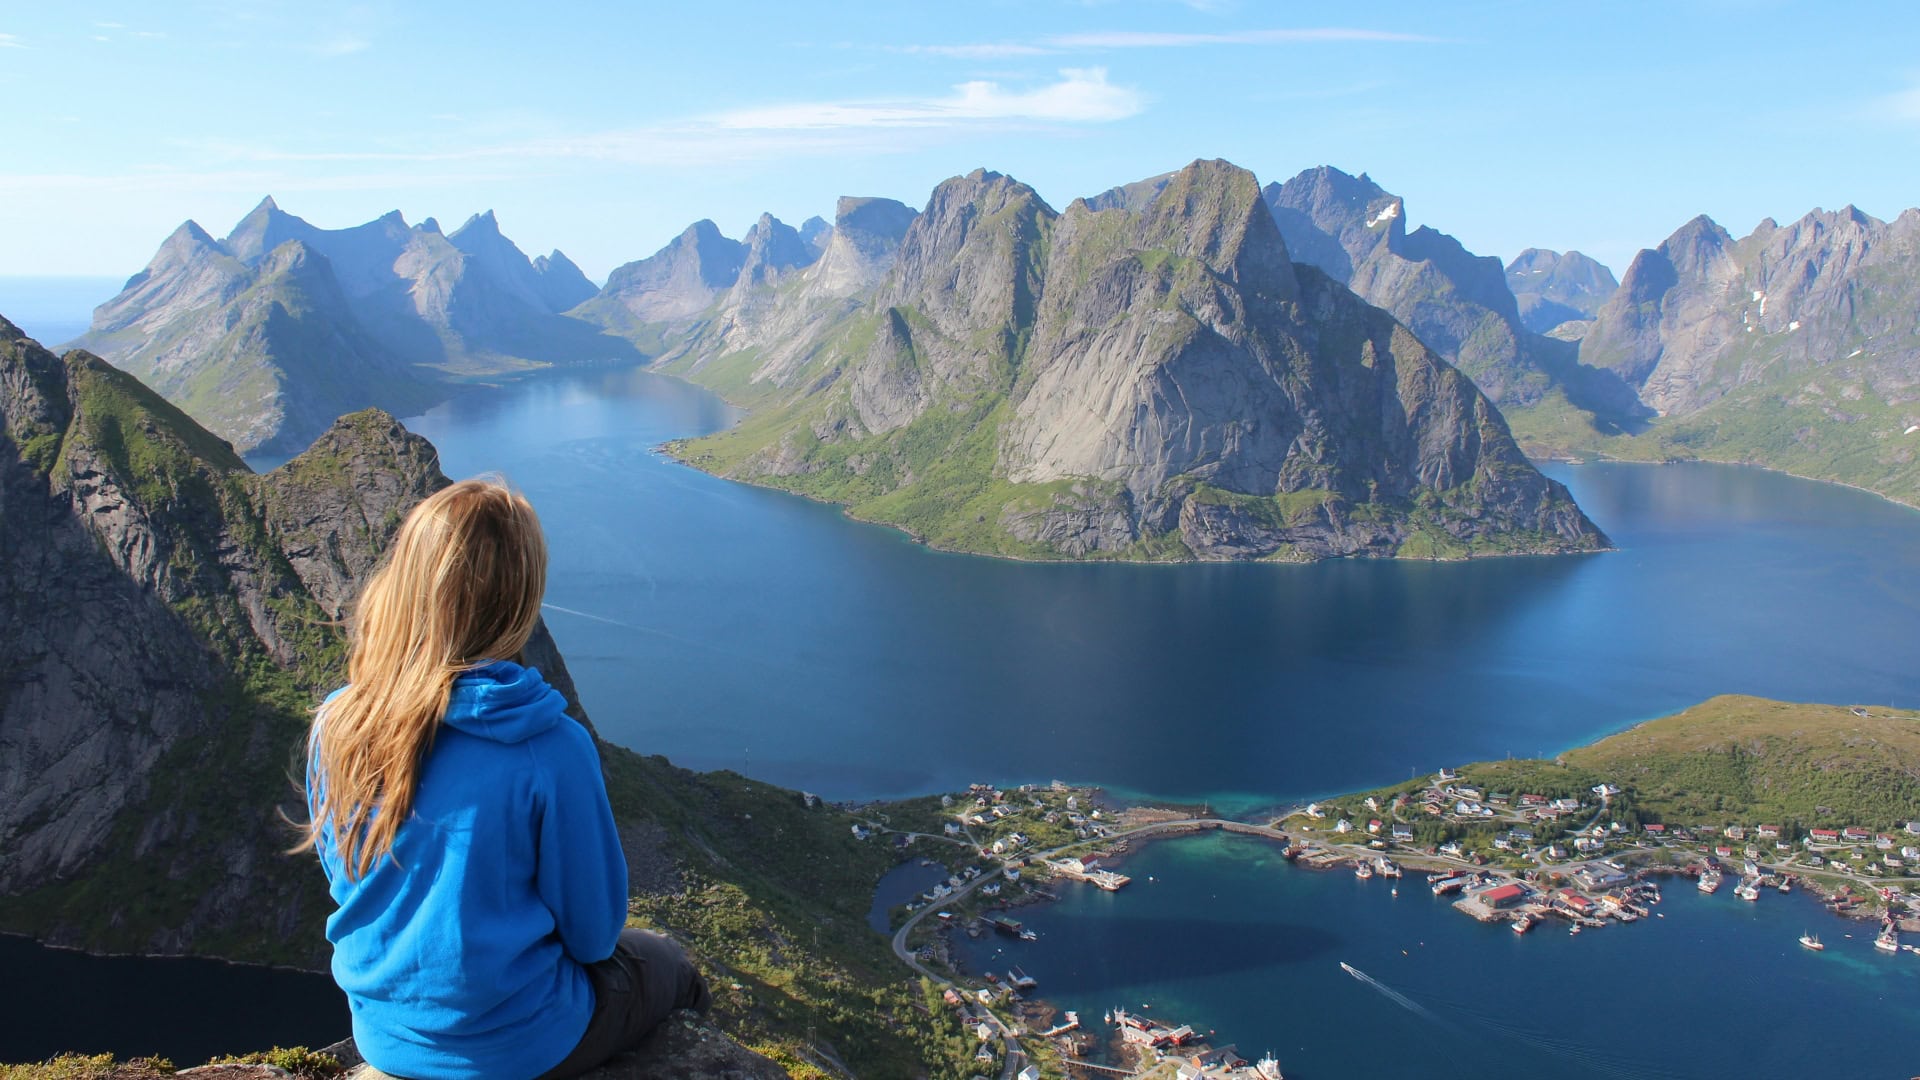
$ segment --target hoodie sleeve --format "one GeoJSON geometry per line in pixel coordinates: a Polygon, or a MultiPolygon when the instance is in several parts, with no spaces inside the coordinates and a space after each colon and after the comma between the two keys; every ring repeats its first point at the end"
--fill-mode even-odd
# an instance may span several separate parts
{"type": "Polygon", "coordinates": [[[561,943],[568,955],[580,963],[593,963],[611,956],[627,917],[628,899],[627,868],[605,787],[598,754],[586,729],[567,718],[557,730],[549,757],[550,774],[539,826],[536,883],[539,894],[554,916],[561,943]]]}

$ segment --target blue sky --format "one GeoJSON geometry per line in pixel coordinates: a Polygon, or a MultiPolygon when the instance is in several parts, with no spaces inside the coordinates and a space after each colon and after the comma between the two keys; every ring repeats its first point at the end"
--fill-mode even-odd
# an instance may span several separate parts
{"type": "Polygon", "coordinates": [[[1703,211],[1741,235],[1762,219],[1851,203],[1884,218],[1920,201],[1920,5],[1674,0],[1664,3],[1381,3],[1364,5],[1148,0],[927,3],[433,3],[356,6],[250,0],[0,5],[0,275],[131,274],[186,217],[222,236],[263,194],[323,227],[352,225],[397,207],[412,221],[435,215],[448,230],[487,207],[530,255],[561,247],[598,280],[616,264],[648,254],[701,216],[736,236],[764,209],[795,225],[844,194],[887,195],[919,207],[938,180],[984,165],[1033,184],[1052,205],[1205,157],[1225,157],[1275,181],[1320,163],[1363,172],[1407,199],[1410,224],[1430,224],[1505,260],[1527,246],[1583,249],[1621,272],[1632,255],[1703,211]]]}

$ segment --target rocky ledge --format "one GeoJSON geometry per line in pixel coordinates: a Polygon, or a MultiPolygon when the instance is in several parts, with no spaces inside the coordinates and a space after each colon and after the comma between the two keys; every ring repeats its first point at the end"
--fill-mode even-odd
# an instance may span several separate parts
{"type": "MultiPolygon", "coordinates": [[[[684,1010],[675,1013],[637,1048],[581,1075],[583,1080],[786,1080],[790,1075],[774,1061],[740,1046],[700,1013],[684,1010]]],[[[363,1062],[350,1038],[325,1050],[350,1068],[346,1075],[353,1080],[389,1080],[388,1075],[363,1062]]]]}

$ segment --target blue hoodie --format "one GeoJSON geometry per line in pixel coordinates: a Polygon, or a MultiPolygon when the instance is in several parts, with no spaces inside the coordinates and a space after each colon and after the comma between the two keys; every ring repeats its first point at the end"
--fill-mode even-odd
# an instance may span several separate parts
{"type": "Polygon", "coordinates": [[[397,833],[392,851],[359,880],[349,880],[331,834],[317,846],[337,910],[326,922],[334,977],[350,1001],[356,1045],[369,1063],[390,1074],[422,1080],[528,1080],[559,1064],[587,1029],[596,1002],[584,965],[611,956],[627,914],[627,872],[591,735],[563,712],[565,700],[533,669],[498,661],[459,675],[420,776],[410,816],[397,833]]]}

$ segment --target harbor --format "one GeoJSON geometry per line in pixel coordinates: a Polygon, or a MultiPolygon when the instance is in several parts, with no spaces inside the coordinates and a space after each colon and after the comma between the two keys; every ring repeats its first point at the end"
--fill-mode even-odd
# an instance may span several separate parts
{"type": "MultiPolygon", "coordinates": [[[[1097,916],[1130,921],[1132,912],[1178,890],[1149,867],[1171,850],[1217,850],[1224,842],[1283,875],[1265,888],[1297,881],[1346,881],[1360,895],[1385,895],[1395,915],[1421,908],[1464,925],[1484,924],[1524,948],[1575,947],[1582,934],[1626,924],[1664,925],[1675,896],[1749,917],[1781,907],[1880,922],[1879,933],[1857,935],[1867,955],[1893,959],[1900,977],[1920,977],[1919,951],[1900,935],[1919,932],[1903,889],[1887,881],[1859,891],[1847,874],[1865,859],[1833,844],[1890,844],[1886,833],[1807,842],[1741,850],[1662,825],[1630,833],[1609,814],[1618,789],[1602,784],[1589,801],[1561,795],[1558,806],[1531,794],[1497,826],[1425,847],[1394,818],[1411,801],[1400,796],[1390,810],[1370,795],[1364,805],[1383,814],[1357,827],[1345,806],[1318,803],[1281,812],[1260,823],[1213,818],[1202,808],[1091,807],[1098,793],[1060,785],[1007,792],[976,784],[971,807],[949,798],[942,805],[960,824],[943,837],[969,860],[913,902],[895,945],[917,940],[909,962],[954,982],[947,1001],[965,1027],[981,1031],[981,1058],[1027,1067],[1035,1054],[1056,1072],[1218,1080],[1247,1080],[1281,1073],[1280,1058],[1267,1053],[1252,1061],[1235,1048],[1249,1033],[1220,1023],[1215,1005],[1128,998],[1110,984],[1097,1028],[1081,1021],[1095,1005],[1055,977],[1057,911],[1099,900],[1097,916]],[[1034,837],[1065,827],[1074,830],[1069,842],[1045,851],[1034,837]],[[1568,943],[1553,947],[1538,944],[1542,935],[1568,943]],[[1006,1045],[1004,1059],[993,1054],[996,1038],[1006,1045]],[[1559,814],[1576,821],[1556,828],[1559,814]]],[[[1342,957],[1335,968],[1390,1001],[1421,1003],[1342,957]]],[[[1782,939],[1799,956],[1834,956],[1816,934],[1803,929],[1782,939]]],[[[1293,944],[1314,939],[1316,927],[1281,927],[1293,944]]],[[[1852,955],[1854,934],[1842,930],[1834,948],[1852,955]]],[[[1247,964],[1261,953],[1251,941],[1236,955],[1247,964]]],[[[1428,945],[1422,937],[1400,951],[1405,960],[1428,945]]],[[[1188,922],[1220,907],[1217,893],[1188,922]]],[[[1434,784],[1460,786],[1443,771],[1434,784]]]]}
{"type": "MultiPolygon", "coordinates": [[[[1840,1068],[1900,1076],[1913,1072],[1898,1046],[1920,1045],[1920,1025],[1905,1004],[1920,993],[1920,956],[1876,949],[1874,924],[1834,922],[1818,898],[1799,890],[1746,904],[1727,891],[1703,895],[1688,878],[1658,879],[1662,900],[1632,927],[1570,934],[1574,921],[1558,914],[1517,936],[1504,921],[1482,924],[1453,910],[1454,897],[1435,898],[1421,873],[1402,878],[1397,897],[1386,882],[1288,864],[1277,843],[1211,831],[1139,847],[1125,862],[1134,884],[1118,895],[1079,885],[1062,886],[1060,901],[1021,910],[1037,941],[962,938],[957,949],[967,970],[1004,970],[1015,962],[1039,980],[1037,996],[1048,1005],[1078,1012],[1091,1061],[1138,1071],[1142,1058],[1119,1043],[1111,1026],[1089,1030],[1085,1023],[1115,1008],[1214,1035],[1219,1043],[1272,1052],[1288,1077],[1386,1077],[1523,1067],[1558,1077],[1616,1076],[1637,1066],[1642,1074],[1711,1077],[1743,1069],[1752,1075],[1828,1075],[1840,1068]],[[1647,1033],[1643,1046],[1624,1049],[1601,1031],[1634,1028],[1645,1015],[1684,1014],[1730,979],[1743,982],[1744,1007],[1716,1017],[1732,1050],[1694,1068],[1679,1034],[1647,1033]],[[1878,1034],[1809,1053],[1777,1032],[1776,1015],[1843,1007],[1852,1022],[1878,1034]],[[1577,1025],[1538,1010],[1505,1011],[1477,987],[1499,987],[1499,1000],[1551,1002],[1583,1012],[1577,1025]],[[1338,1035],[1359,1022],[1379,1030],[1360,1060],[1338,1035]],[[1817,954],[1796,942],[1811,927],[1828,946],[1817,954]],[[1176,936],[1141,938],[1140,926],[1180,926],[1176,936]]],[[[1155,1060],[1174,1071],[1171,1054],[1155,1051],[1155,1060]]],[[[1075,1068],[1069,1075],[1114,1075],[1075,1068]]]]}

